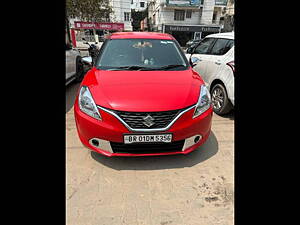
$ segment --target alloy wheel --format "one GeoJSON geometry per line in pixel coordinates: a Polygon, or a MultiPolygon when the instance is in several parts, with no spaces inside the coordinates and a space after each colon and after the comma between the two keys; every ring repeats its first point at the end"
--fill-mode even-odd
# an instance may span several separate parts
{"type": "Polygon", "coordinates": [[[220,111],[224,105],[224,94],[222,90],[220,88],[217,87],[213,90],[212,95],[212,100],[213,108],[218,111],[220,111]]]}

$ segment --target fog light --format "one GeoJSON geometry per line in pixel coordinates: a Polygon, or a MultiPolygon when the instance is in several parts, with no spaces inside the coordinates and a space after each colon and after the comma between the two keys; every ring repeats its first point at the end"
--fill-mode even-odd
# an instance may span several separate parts
{"type": "Polygon", "coordinates": [[[93,138],[89,140],[89,144],[98,149],[102,149],[100,150],[105,151],[112,153],[113,153],[111,146],[109,141],[97,138],[93,138]]]}
{"type": "Polygon", "coordinates": [[[99,141],[95,139],[93,139],[92,142],[93,145],[97,147],[99,146],[99,141]]]}
{"type": "Polygon", "coordinates": [[[201,135],[196,135],[186,139],[185,138],[185,142],[182,150],[183,151],[188,148],[192,146],[200,141],[202,137],[201,135]]]}
{"type": "Polygon", "coordinates": [[[195,136],[194,143],[197,143],[200,139],[200,137],[198,135],[196,138],[195,136]]]}

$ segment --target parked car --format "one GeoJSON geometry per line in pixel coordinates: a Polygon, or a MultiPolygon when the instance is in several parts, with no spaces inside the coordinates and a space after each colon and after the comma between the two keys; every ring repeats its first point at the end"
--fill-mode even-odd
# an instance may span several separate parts
{"type": "Polygon", "coordinates": [[[168,34],[140,32],[119,32],[111,35],[104,43],[93,68],[87,72],[79,88],[79,92],[75,100],[74,109],[75,118],[78,135],[83,145],[94,151],[107,156],[136,156],[186,154],[196,149],[206,141],[210,134],[213,111],[209,92],[199,74],[194,71],[174,37],[168,34]]]}
{"type": "Polygon", "coordinates": [[[186,43],[186,47],[189,48],[194,46],[198,44],[201,40],[199,39],[193,39],[191,40],[190,40],[186,43]]]}
{"type": "MultiPolygon", "coordinates": [[[[214,112],[220,115],[228,114],[234,107],[234,77],[235,73],[234,54],[234,32],[229,32],[227,33],[221,33],[209,35],[204,38],[191,52],[192,57],[196,57],[199,61],[194,68],[201,76],[205,82],[209,89],[212,97],[212,101],[214,112]]],[[[191,56],[187,54],[188,59],[191,56]]]]}
{"type": "Polygon", "coordinates": [[[83,69],[83,65],[81,60],[81,56],[79,50],[74,49],[71,44],[66,44],[66,85],[68,85],[70,83],[75,80],[75,81],[80,82],[82,79],[84,75],[83,69]]]}

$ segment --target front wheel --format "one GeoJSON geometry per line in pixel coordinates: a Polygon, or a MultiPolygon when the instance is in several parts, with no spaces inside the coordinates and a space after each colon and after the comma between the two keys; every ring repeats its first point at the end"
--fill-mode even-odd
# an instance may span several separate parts
{"type": "Polygon", "coordinates": [[[213,108],[214,112],[219,115],[223,115],[229,113],[232,109],[233,107],[230,101],[229,100],[226,90],[224,86],[220,84],[217,84],[213,86],[211,90],[211,96],[213,108]]]}

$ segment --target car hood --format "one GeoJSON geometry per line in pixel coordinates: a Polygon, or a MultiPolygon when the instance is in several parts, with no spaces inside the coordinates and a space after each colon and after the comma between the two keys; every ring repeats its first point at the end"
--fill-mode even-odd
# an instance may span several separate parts
{"type": "Polygon", "coordinates": [[[99,70],[92,68],[85,77],[82,84],[88,86],[96,104],[103,107],[115,110],[126,111],[146,112],[159,111],[165,111],[185,108],[194,104],[198,101],[200,90],[200,85],[204,83],[200,76],[196,72],[191,69],[183,71],[113,71],[99,70]]]}

